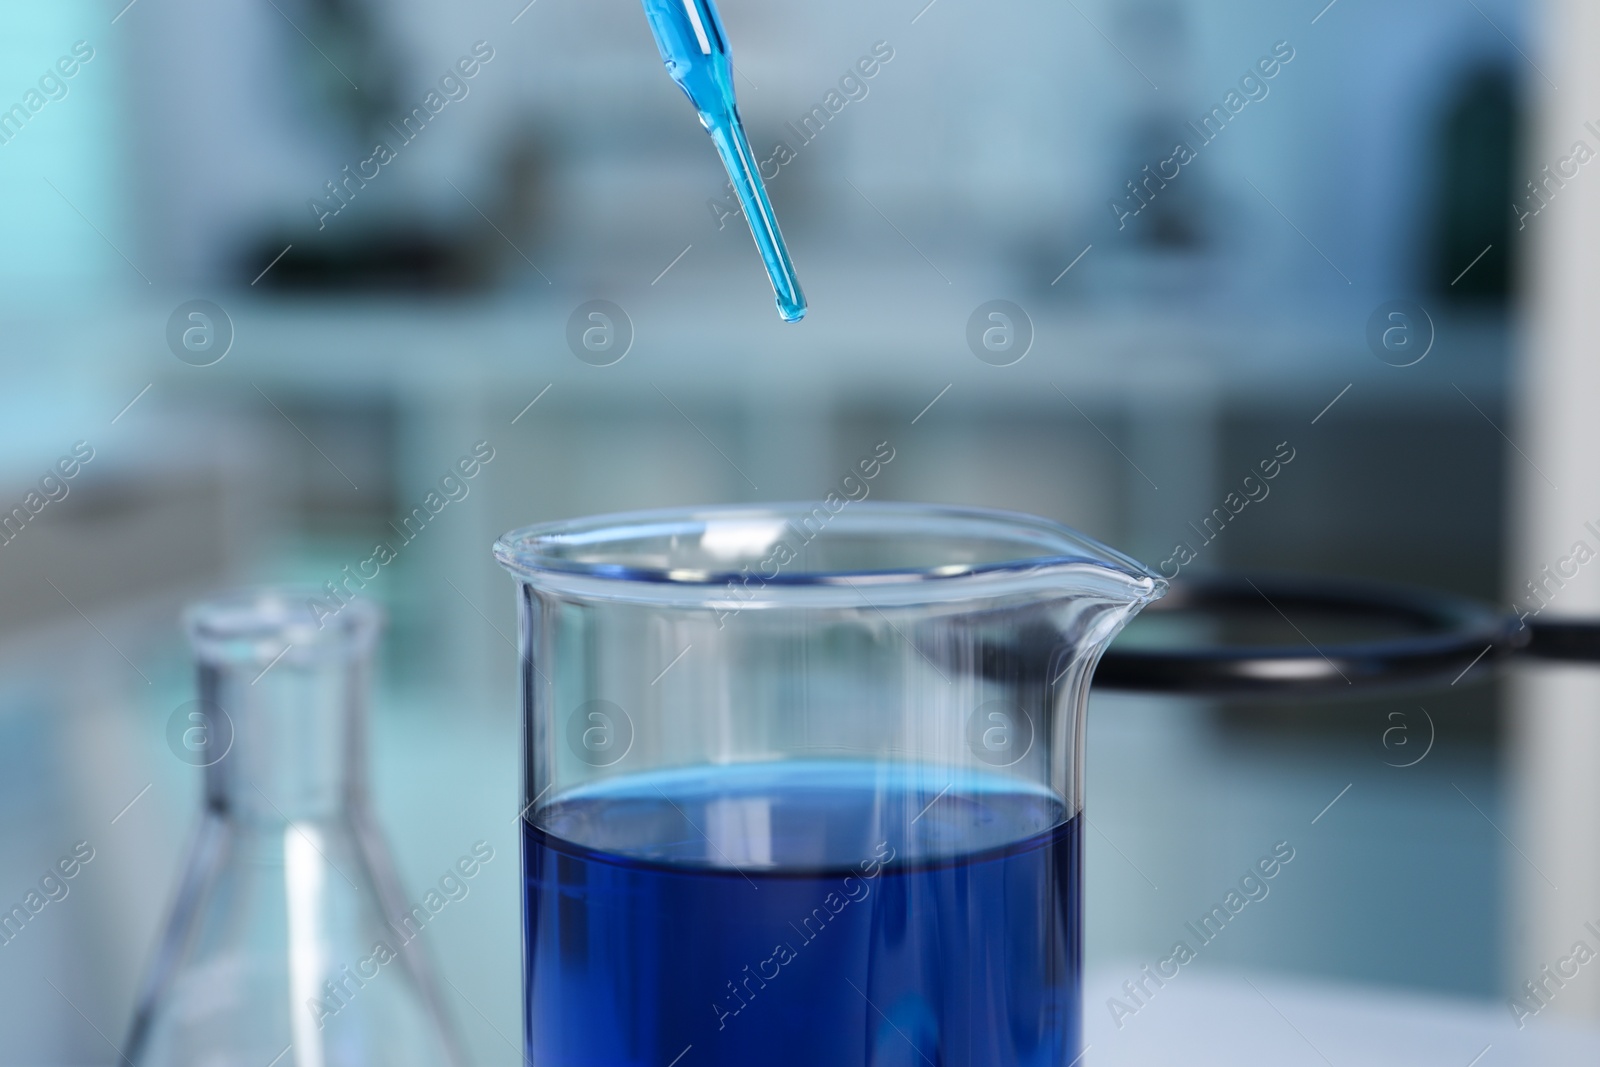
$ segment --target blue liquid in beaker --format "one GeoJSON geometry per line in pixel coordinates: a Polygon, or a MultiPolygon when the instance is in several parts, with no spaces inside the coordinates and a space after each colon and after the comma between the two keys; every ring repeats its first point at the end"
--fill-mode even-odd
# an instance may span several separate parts
{"type": "Polygon", "coordinates": [[[767,195],[736,104],[731,56],[719,15],[712,0],[642,0],[667,71],[688,96],[718,150],[772,282],[779,314],[787,322],[797,322],[805,315],[807,305],[767,195]]]}
{"type": "MultiPolygon", "coordinates": [[[[689,1048],[698,1067],[852,1067],[935,1064],[939,1067],[1060,1067],[1079,1055],[1081,962],[1081,818],[1063,820],[1059,801],[999,776],[959,780],[944,794],[862,761],[804,762],[695,769],[618,778],[548,805],[524,824],[528,1059],[568,1067],[664,1067],[689,1048]]],[[[913,768],[918,783],[936,779],[913,768]]]]}

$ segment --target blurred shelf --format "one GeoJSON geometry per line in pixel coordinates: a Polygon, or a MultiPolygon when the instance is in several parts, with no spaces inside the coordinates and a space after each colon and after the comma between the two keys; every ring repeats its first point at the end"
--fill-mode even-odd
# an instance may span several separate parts
{"type": "Polygon", "coordinates": [[[1078,403],[1125,406],[1148,396],[1251,406],[1309,403],[1308,419],[1348,384],[1361,384],[1364,403],[1405,408],[1458,387],[1474,396],[1503,393],[1514,333],[1504,314],[1434,312],[1438,335],[1428,358],[1408,369],[1387,366],[1367,350],[1365,305],[1204,309],[1185,304],[1162,309],[1042,295],[1017,297],[1032,318],[1036,338],[1026,358],[1008,368],[984,364],[966,346],[967,321],[980,301],[958,298],[936,281],[931,288],[883,281],[868,269],[814,297],[811,314],[797,327],[780,324],[767,293],[744,278],[716,305],[699,298],[716,289],[697,276],[692,294],[649,288],[611,298],[627,310],[636,335],[627,357],[609,367],[581,362],[567,346],[568,318],[592,293],[539,288],[479,298],[389,297],[262,298],[250,293],[215,297],[229,312],[237,333],[232,352],[214,368],[188,368],[165,349],[166,318],[191,293],[112,306],[88,313],[49,308],[10,317],[4,360],[16,367],[74,368],[117,391],[156,378],[341,391],[379,391],[422,400],[502,392],[519,407],[546,385],[598,402],[667,390],[678,402],[787,403],[802,397],[844,403],[923,405],[948,383],[964,404],[986,407],[1062,406],[1061,391],[1078,403]]]}

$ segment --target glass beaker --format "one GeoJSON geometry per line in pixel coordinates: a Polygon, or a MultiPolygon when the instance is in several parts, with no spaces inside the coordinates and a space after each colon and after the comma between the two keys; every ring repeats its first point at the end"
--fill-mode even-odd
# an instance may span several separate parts
{"type": "Polygon", "coordinates": [[[1082,722],[1089,676],[1106,643],[1165,583],[1135,562],[1060,525],[1017,514],[845,501],[837,495],[824,504],[639,513],[533,527],[502,537],[495,554],[519,578],[526,787],[524,821],[525,1048],[529,1062],[578,1067],[701,1065],[1068,1067],[1080,1054],[1082,722]]]}
{"type": "Polygon", "coordinates": [[[318,590],[277,590],[231,594],[190,607],[184,618],[198,667],[200,699],[177,709],[168,723],[168,743],[180,760],[205,768],[203,818],[190,850],[166,927],[137,1004],[124,1057],[142,1067],[453,1067],[463,1061],[419,937],[431,914],[425,895],[412,907],[401,891],[368,804],[366,782],[366,715],[371,661],[381,620],[364,601],[330,602],[318,590]]]}

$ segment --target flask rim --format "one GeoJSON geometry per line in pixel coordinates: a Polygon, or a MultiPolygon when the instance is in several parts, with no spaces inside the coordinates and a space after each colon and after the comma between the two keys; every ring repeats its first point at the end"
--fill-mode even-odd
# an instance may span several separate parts
{"type": "Polygon", "coordinates": [[[654,600],[687,595],[704,597],[733,583],[747,596],[760,590],[832,590],[850,594],[857,586],[870,586],[875,594],[906,595],[922,600],[977,595],[974,585],[1019,588],[1066,571],[1097,586],[1110,598],[1141,602],[1159,598],[1166,590],[1166,580],[1130,557],[1065,525],[1024,513],[992,509],[892,502],[845,502],[835,510],[822,503],[783,503],[672,508],[613,513],[532,525],[510,531],[495,542],[494,553],[503,566],[525,584],[586,595],[654,600]],[[795,562],[796,550],[830,534],[878,547],[885,561],[877,565],[811,567],[795,562]],[[902,564],[891,558],[895,546],[913,543],[902,564]],[[707,534],[717,545],[707,549],[707,534]]]}
{"type": "Polygon", "coordinates": [[[383,624],[383,612],[365,599],[332,600],[324,590],[308,585],[264,585],[225,591],[185,606],[181,623],[199,659],[215,662],[269,659],[293,648],[297,658],[308,655],[360,655],[371,649],[383,624]]]}

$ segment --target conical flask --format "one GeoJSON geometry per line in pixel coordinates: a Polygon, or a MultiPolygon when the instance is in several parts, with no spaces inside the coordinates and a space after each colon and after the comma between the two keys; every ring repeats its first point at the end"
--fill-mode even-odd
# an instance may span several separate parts
{"type": "Polygon", "coordinates": [[[365,775],[367,706],[372,655],[381,623],[377,610],[354,601],[330,616],[315,593],[279,589],[232,594],[190,607],[184,619],[198,665],[199,699],[172,716],[168,742],[181,759],[205,769],[203,816],[184,868],[170,917],[137,1004],[125,1055],[140,1067],[456,1067],[464,1062],[428,962],[423,926],[429,912],[408,907],[369,807],[365,775]]]}

